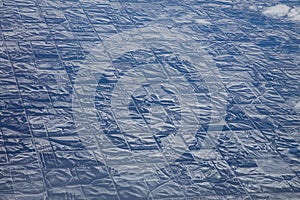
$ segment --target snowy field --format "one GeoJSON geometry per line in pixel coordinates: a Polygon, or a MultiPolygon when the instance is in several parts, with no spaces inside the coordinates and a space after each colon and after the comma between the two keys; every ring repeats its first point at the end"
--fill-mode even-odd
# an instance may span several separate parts
{"type": "Polygon", "coordinates": [[[252,200],[259,199],[300,199],[300,21],[300,3],[296,0],[186,0],[182,1],[168,0],[0,0],[0,200],[65,200],[101,200],[172,199],[177,200],[212,199],[252,200]]]}

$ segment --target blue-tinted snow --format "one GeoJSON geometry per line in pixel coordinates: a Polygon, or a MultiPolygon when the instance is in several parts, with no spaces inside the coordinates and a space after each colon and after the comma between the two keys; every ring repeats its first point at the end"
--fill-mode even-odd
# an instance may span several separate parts
{"type": "Polygon", "coordinates": [[[66,0],[0,0],[0,199],[110,199],[300,199],[300,126],[299,11],[300,3],[294,0],[271,1],[203,0],[172,1],[166,0],[66,0]]]}

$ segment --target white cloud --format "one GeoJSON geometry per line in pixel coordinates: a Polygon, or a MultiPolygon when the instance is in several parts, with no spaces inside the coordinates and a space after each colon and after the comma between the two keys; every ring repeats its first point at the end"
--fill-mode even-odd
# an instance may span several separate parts
{"type": "Polygon", "coordinates": [[[210,22],[205,19],[195,19],[195,22],[201,24],[212,24],[210,22]]]}
{"type": "Polygon", "coordinates": [[[288,16],[291,20],[296,21],[300,21],[300,7],[295,7],[297,8],[293,8],[289,11],[288,16]]]}
{"type": "Polygon", "coordinates": [[[288,14],[288,13],[290,9],[290,7],[286,5],[282,4],[280,4],[275,6],[269,7],[263,11],[263,14],[267,16],[274,17],[282,17],[288,14]]]}
{"type": "Polygon", "coordinates": [[[288,18],[289,20],[296,21],[300,21],[300,8],[298,7],[293,8],[283,4],[277,4],[279,5],[272,6],[265,9],[264,10],[262,13],[267,16],[269,17],[276,18],[288,18]]]}

